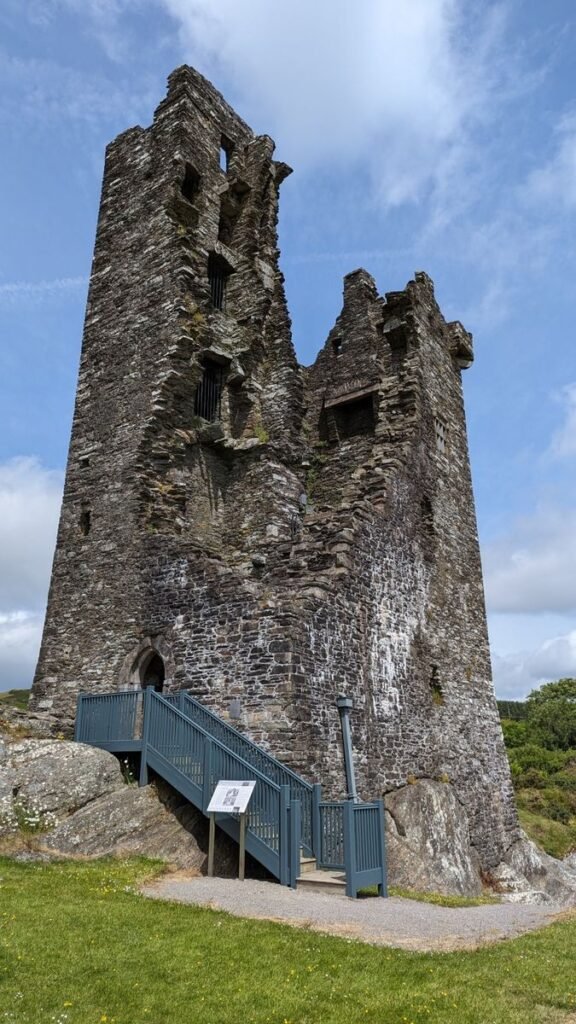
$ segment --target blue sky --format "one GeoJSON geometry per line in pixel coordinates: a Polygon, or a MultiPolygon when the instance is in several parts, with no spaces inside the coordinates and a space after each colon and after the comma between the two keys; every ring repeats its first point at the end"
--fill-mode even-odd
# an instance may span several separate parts
{"type": "Polygon", "coordinates": [[[446,318],[459,319],[475,334],[476,362],[464,379],[497,692],[503,696],[521,696],[544,679],[576,673],[576,353],[574,323],[576,312],[576,8],[571,0],[538,3],[455,0],[114,0],[3,0],[0,9],[0,225],[0,384],[3,415],[0,436],[0,689],[29,684],[39,641],[66,456],[105,145],[115,135],[136,123],[148,125],[173,67],[190,62],[210,78],[255,130],[275,137],[278,155],[296,170],[283,186],[279,242],[300,361],[311,363],[340,309],[342,275],[361,265],[374,274],[381,292],[402,288],[418,268],[431,274],[446,318]]]}

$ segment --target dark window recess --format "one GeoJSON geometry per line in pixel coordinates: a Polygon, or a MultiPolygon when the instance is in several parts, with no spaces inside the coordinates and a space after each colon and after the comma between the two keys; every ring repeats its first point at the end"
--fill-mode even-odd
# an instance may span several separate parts
{"type": "Polygon", "coordinates": [[[228,263],[220,256],[213,254],[209,256],[208,265],[208,276],[210,288],[211,301],[214,308],[221,311],[224,310],[227,285],[228,279],[232,271],[228,263]]]}
{"type": "Polygon", "coordinates": [[[91,511],[87,509],[83,509],[80,515],[79,524],[80,530],[83,536],[87,536],[90,532],[91,528],[91,511]]]}
{"type": "Polygon", "coordinates": [[[200,177],[198,173],[188,162],[185,167],[185,173],[181,188],[182,195],[189,201],[192,202],[199,190],[200,182],[200,177]]]}
{"type": "Polygon", "coordinates": [[[332,339],[332,347],[334,352],[336,356],[340,356],[342,352],[342,338],[339,336],[337,336],[332,339]]]}
{"type": "Polygon", "coordinates": [[[143,689],[153,687],[155,691],[162,692],[165,679],[165,668],[163,660],[159,654],[155,652],[143,663],[140,673],[141,677],[141,685],[143,689]]]}
{"type": "Polygon", "coordinates": [[[219,420],[221,415],[221,402],[223,375],[222,367],[215,363],[207,361],[204,365],[203,376],[196,389],[194,401],[194,414],[203,419],[212,422],[219,420]]]}
{"type": "Polygon", "coordinates": [[[354,401],[338,405],[331,410],[339,439],[373,432],[375,424],[374,407],[372,395],[368,395],[354,401]]]}
{"type": "Polygon", "coordinates": [[[430,685],[433,703],[438,706],[444,705],[444,694],[439,679],[438,666],[433,665],[431,670],[430,685]]]}
{"type": "Polygon", "coordinates": [[[221,203],[218,239],[230,247],[233,242],[235,228],[250,190],[248,186],[241,182],[236,182],[221,198],[221,203]]]}
{"type": "Polygon", "coordinates": [[[434,518],[433,507],[430,498],[427,496],[423,496],[421,503],[422,524],[425,532],[429,537],[434,537],[434,518]]]}
{"type": "Polygon", "coordinates": [[[87,456],[82,456],[79,460],[79,464],[81,468],[88,468],[90,464],[90,458],[87,456]]]}

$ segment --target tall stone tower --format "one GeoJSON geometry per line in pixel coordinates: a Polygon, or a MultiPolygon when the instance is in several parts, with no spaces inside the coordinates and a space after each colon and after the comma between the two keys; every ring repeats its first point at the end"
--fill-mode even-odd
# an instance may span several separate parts
{"type": "Polygon", "coordinates": [[[431,280],[420,272],[404,291],[379,296],[371,275],[360,269],[345,277],[343,309],[313,367],[301,368],[295,359],[278,258],[276,226],[279,185],[291,169],[274,159],[272,139],[255,136],[208,82],[187,66],[174,72],[150,128],[126,131],[108,148],[63,506],[44,634],[32,703],[64,727],[72,722],[78,690],[94,692],[152,684],[169,692],[185,687],[298,770],[341,795],[345,787],[335,700],[342,690],[353,697],[356,764],[360,794],[370,796],[402,787],[412,778],[449,779],[468,812],[471,840],[485,869],[497,863],[518,829],[490,673],[482,581],[461,388],[461,371],[472,363],[472,339],[459,323],[446,323],[435,301],[431,280]]]}

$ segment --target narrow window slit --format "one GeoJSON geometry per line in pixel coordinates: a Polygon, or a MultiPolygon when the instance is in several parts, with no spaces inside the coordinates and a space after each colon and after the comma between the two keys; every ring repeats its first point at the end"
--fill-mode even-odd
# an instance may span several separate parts
{"type": "Polygon", "coordinates": [[[79,522],[80,530],[83,536],[87,536],[90,532],[91,528],[91,511],[86,508],[81,511],[79,522]]]}
{"type": "Polygon", "coordinates": [[[444,695],[439,678],[438,665],[432,665],[431,669],[430,686],[433,704],[437,706],[442,706],[445,701],[444,695]]]}
{"type": "Polygon", "coordinates": [[[226,173],[228,173],[231,159],[234,147],[232,142],[224,136],[222,136],[220,145],[219,162],[220,169],[226,173]]]}

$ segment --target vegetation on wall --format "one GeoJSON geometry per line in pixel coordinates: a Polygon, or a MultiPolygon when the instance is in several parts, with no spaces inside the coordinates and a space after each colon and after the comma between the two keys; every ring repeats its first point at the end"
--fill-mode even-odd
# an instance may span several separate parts
{"type": "Polygon", "coordinates": [[[563,857],[576,848],[576,678],[565,678],[547,684],[531,692],[526,701],[500,701],[499,706],[503,728],[522,825],[531,837],[553,856],[563,857]]]}
{"type": "Polygon", "coordinates": [[[28,706],[28,703],[31,691],[30,689],[11,689],[5,692],[0,692],[0,712],[3,705],[5,706],[14,707],[20,710],[26,710],[28,706]]]}

